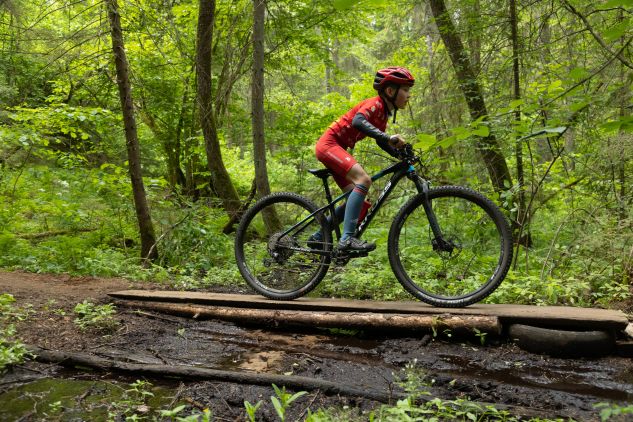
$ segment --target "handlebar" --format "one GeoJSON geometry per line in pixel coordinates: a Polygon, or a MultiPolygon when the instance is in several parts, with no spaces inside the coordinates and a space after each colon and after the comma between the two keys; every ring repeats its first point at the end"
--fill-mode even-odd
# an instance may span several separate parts
{"type": "Polygon", "coordinates": [[[411,163],[412,163],[418,160],[418,157],[415,155],[412,144],[406,143],[405,146],[397,150],[396,151],[398,155],[397,158],[403,161],[407,161],[411,163]]]}

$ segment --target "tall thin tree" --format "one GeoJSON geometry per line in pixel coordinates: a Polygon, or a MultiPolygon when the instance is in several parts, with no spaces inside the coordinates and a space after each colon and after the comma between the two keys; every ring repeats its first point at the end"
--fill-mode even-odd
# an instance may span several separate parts
{"type": "Polygon", "coordinates": [[[265,133],[264,122],[264,60],[265,56],[264,37],[266,5],[266,0],[253,0],[253,58],[252,81],[252,126],[253,136],[254,158],[257,192],[258,198],[270,194],[270,190],[266,162],[265,133]]]}
{"type": "Polygon", "coordinates": [[[129,166],[129,172],[132,186],[134,202],[139,228],[141,243],[141,257],[145,259],[154,260],[158,257],[158,251],[155,244],[156,240],[149,207],[142,177],[141,158],[132,95],[132,91],[129,76],[129,67],[125,51],[118,4],[117,0],[106,0],[111,30],[112,45],[116,67],[117,81],[121,104],[125,130],[126,143],[129,166]]]}
{"type": "MultiPolygon", "coordinates": [[[[459,84],[469,109],[472,120],[487,119],[488,114],[484,98],[470,62],[469,58],[446,7],[444,0],[428,0],[431,8],[438,30],[451,59],[459,84]]],[[[498,193],[512,185],[512,179],[507,164],[494,134],[491,130],[488,136],[478,138],[477,147],[482,156],[493,186],[498,193]]]]}
{"type": "MultiPolygon", "coordinates": [[[[520,80],[519,42],[518,31],[518,18],[517,13],[516,0],[510,0],[509,5],[509,13],[511,30],[513,82],[513,98],[516,102],[521,99],[520,80]]],[[[523,140],[517,139],[515,146],[515,154],[518,189],[518,210],[516,220],[520,225],[527,220],[524,216],[525,208],[525,182],[523,162],[523,140]]],[[[515,120],[518,124],[521,120],[521,110],[519,105],[515,110],[515,120]]]]}
{"type": "MultiPolygon", "coordinates": [[[[255,174],[257,196],[262,197],[270,193],[270,188],[267,169],[265,136],[264,117],[264,88],[265,28],[266,0],[253,0],[253,58],[252,81],[252,122],[255,174]]],[[[265,222],[270,231],[275,231],[279,225],[277,216],[274,212],[272,207],[269,211],[264,213],[265,222]]]]}
{"type": "Polygon", "coordinates": [[[211,185],[214,192],[220,199],[225,210],[230,216],[234,216],[239,210],[240,204],[239,198],[223,161],[217,131],[217,125],[213,111],[212,82],[211,78],[213,30],[216,4],[214,0],[200,0],[197,33],[196,58],[197,93],[197,103],[200,122],[205,142],[205,146],[209,170],[211,174],[211,185]]]}

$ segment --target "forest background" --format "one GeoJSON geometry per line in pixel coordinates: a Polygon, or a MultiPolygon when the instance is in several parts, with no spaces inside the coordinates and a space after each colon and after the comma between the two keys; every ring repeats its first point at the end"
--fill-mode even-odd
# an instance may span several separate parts
{"type": "MultiPolygon", "coordinates": [[[[1,0],[0,9],[0,268],[97,276],[121,276],[184,288],[243,285],[233,258],[232,229],[241,207],[267,191],[296,191],[322,203],[320,186],[305,170],[319,167],[312,148],[325,127],[357,102],[374,94],[371,85],[375,69],[395,64],[408,67],[417,78],[411,101],[388,133],[401,133],[424,154],[424,173],[436,184],[463,184],[486,193],[507,211],[517,239],[513,269],[489,302],[607,306],[630,310],[633,278],[633,232],[631,178],[633,149],[631,23],[632,0],[466,0],[462,1],[366,0],[125,0],[1,0]],[[117,19],[123,32],[117,36],[117,19]]],[[[391,217],[412,192],[402,187],[365,236],[378,242],[378,251],[328,275],[316,295],[379,299],[409,299],[392,275],[384,250],[391,217]]],[[[360,142],[353,153],[371,172],[390,162],[372,140],[360,142]]]]}

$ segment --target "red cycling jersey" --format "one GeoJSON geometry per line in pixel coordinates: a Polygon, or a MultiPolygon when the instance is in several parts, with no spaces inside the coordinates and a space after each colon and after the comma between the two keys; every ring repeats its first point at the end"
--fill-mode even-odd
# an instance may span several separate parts
{"type": "Polygon", "coordinates": [[[366,137],[366,135],[352,126],[352,120],[357,113],[362,113],[370,124],[374,126],[382,132],[386,131],[388,116],[387,109],[382,98],[379,95],[365,100],[359,103],[333,123],[326,131],[322,137],[333,136],[336,140],[338,144],[344,148],[353,148],[356,142],[366,137]]]}
{"type": "Polygon", "coordinates": [[[359,103],[329,127],[317,142],[315,150],[317,159],[330,169],[337,184],[344,190],[350,183],[346,178],[347,173],[358,162],[345,149],[354,147],[355,143],[367,136],[366,134],[353,127],[352,122],[355,116],[360,113],[366,118],[369,123],[382,132],[386,129],[388,117],[384,101],[379,95],[365,100],[359,103]]]}

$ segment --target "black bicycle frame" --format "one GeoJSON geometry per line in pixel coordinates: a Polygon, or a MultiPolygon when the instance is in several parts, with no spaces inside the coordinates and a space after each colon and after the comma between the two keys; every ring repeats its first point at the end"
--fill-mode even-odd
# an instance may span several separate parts
{"type": "MultiPolygon", "coordinates": [[[[387,183],[373,206],[369,209],[365,217],[359,224],[355,232],[354,236],[360,238],[378,211],[396,186],[403,177],[407,177],[414,182],[418,192],[424,195],[423,204],[430,226],[434,235],[435,239],[443,239],[440,228],[428,197],[428,181],[418,176],[414,166],[404,161],[392,165],[370,177],[372,182],[392,173],[394,174],[387,183]]],[[[284,236],[298,228],[297,233],[299,233],[307,227],[312,217],[315,217],[327,209],[332,217],[331,222],[331,226],[335,231],[337,240],[341,238],[339,223],[336,218],[335,211],[335,205],[350,195],[351,191],[346,192],[333,199],[328,184],[327,177],[323,177],[323,181],[326,197],[328,204],[318,209],[293,226],[287,229],[281,236],[284,236]]]]}

